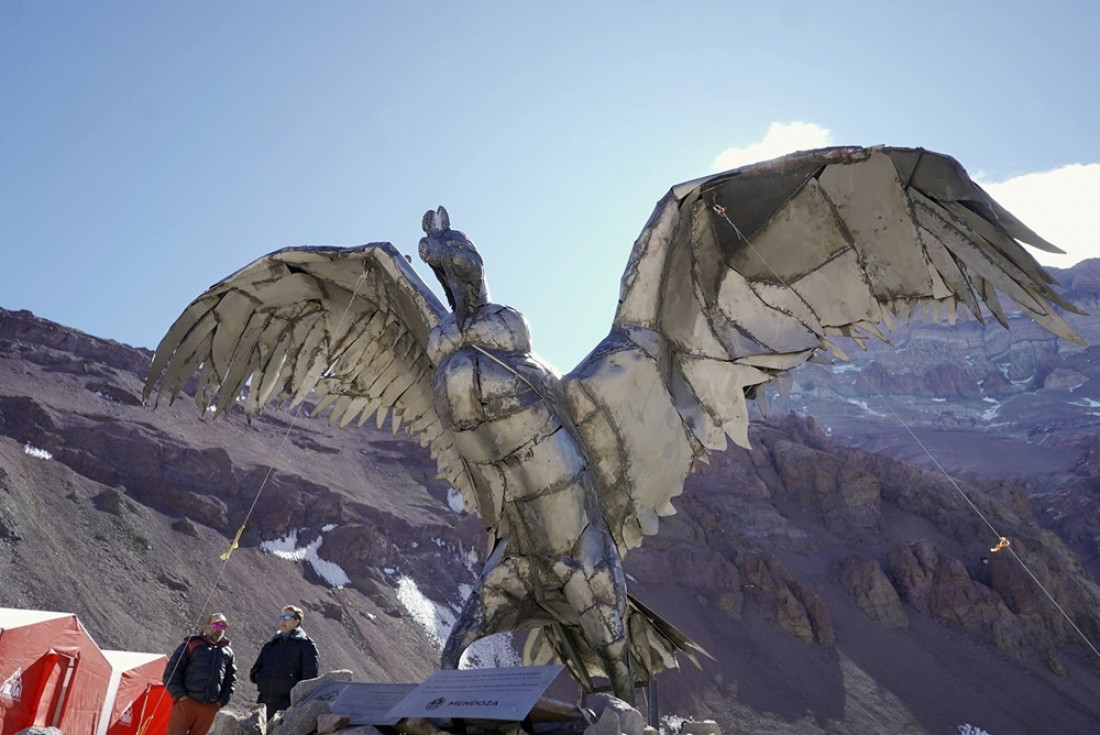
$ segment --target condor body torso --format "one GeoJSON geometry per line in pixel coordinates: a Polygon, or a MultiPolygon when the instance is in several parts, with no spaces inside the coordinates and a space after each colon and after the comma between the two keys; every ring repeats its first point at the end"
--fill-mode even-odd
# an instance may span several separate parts
{"type": "Polygon", "coordinates": [[[438,324],[429,338],[429,352],[436,367],[434,399],[436,411],[466,462],[476,490],[478,510],[488,526],[508,537],[508,555],[557,557],[571,554],[586,527],[599,517],[586,466],[584,453],[565,414],[559,376],[530,353],[530,329],[520,313],[508,307],[488,304],[478,307],[460,331],[452,314],[438,324]]]}

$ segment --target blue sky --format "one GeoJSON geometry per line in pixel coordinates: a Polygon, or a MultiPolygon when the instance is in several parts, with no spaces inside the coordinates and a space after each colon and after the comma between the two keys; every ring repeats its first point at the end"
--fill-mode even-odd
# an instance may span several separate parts
{"type": "Polygon", "coordinates": [[[675,183],[712,172],[720,155],[743,162],[825,143],[913,145],[951,154],[1036,230],[1075,253],[1046,263],[1065,266],[1100,252],[1087,216],[1100,200],[1100,52],[1095,41],[1100,4],[1087,2],[639,2],[148,2],[1,0],[0,10],[0,304],[137,346],[153,347],[185,305],[213,282],[269,251],[292,245],[351,245],[385,239],[414,254],[423,212],[442,203],[484,254],[493,300],[520,308],[532,323],[535,349],[563,371],[571,367],[607,332],[628,251],[657,200],[675,183]]]}

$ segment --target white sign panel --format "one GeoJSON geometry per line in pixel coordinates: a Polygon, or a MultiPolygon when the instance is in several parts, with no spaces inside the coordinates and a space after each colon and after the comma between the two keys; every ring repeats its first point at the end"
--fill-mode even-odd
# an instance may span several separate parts
{"type": "Polygon", "coordinates": [[[420,685],[414,684],[347,683],[331,705],[331,713],[349,716],[351,725],[393,725],[402,717],[391,713],[392,708],[420,685]]]}
{"type": "Polygon", "coordinates": [[[388,714],[397,719],[408,717],[437,718],[468,718],[519,721],[525,718],[540,697],[564,668],[561,664],[547,666],[456,670],[442,670],[437,672],[403,698],[388,714]]]}

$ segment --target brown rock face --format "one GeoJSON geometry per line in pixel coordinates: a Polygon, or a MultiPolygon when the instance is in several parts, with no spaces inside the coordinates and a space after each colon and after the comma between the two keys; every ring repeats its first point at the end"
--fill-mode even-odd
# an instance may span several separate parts
{"type": "Polygon", "coordinates": [[[1057,367],[1050,371],[1043,380],[1043,387],[1047,389],[1056,390],[1071,390],[1084,384],[1088,380],[1087,376],[1075,370],[1065,367],[1057,367]]]}
{"type": "Polygon", "coordinates": [[[946,363],[933,365],[923,373],[909,372],[896,372],[877,362],[873,362],[862,371],[862,377],[871,388],[879,393],[952,398],[970,398],[980,396],[982,391],[976,380],[967,373],[961,365],[946,363]]]}
{"type": "Polygon", "coordinates": [[[1035,584],[1019,561],[1004,550],[990,554],[987,561],[991,587],[998,593],[1012,612],[1018,614],[1032,614],[1045,612],[1048,604],[1041,590],[1035,584]]]}
{"type": "Polygon", "coordinates": [[[961,561],[941,552],[930,542],[919,542],[911,546],[897,544],[891,548],[888,555],[890,573],[897,582],[904,600],[925,615],[979,633],[990,632],[997,647],[1009,653],[1018,653],[1022,640],[1022,633],[1011,612],[996,592],[972,579],[961,561]]]}
{"type": "Polygon", "coordinates": [[[799,639],[823,645],[832,645],[835,641],[835,632],[829,609],[812,590],[800,581],[792,579],[790,574],[774,554],[764,551],[747,551],[738,555],[737,563],[742,575],[746,606],[753,604],[766,619],[772,620],[782,629],[799,639]]]}
{"type": "Polygon", "coordinates": [[[1013,385],[1003,373],[999,371],[992,371],[985,374],[980,382],[983,394],[991,398],[1005,398],[1017,392],[1017,388],[1013,385]]]}
{"type": "Polygon", "coordinates": [[[778,439],[768,443],[785,495],[800,505],[818,512],[826,529],[834,531],[846,528],[875,528],[880,520],[880,492],[878,483],[874,476],[837,457],[788,440],[778,439]]]}
{"type": "Polygon", "coordinates": [[[853,597],[857,606],[866,616],[884,626],[892,628],[903,628],[909,626],[909,619],[902,606],[901,599],[877,561],[859,556],[851,556],[842,563],[840,571],[840,582],[844,590],[853,597]]]}
{"type": "Polygon", "coordinates": [[[716,552],[682,546],[666,550],[650,549],[644,546],[631,554],[631,574],[641,582],[656,583],[673,578],[692,580],[696,587],[716,593],[740,592],[741,578],[736,566],[716,552]]]}

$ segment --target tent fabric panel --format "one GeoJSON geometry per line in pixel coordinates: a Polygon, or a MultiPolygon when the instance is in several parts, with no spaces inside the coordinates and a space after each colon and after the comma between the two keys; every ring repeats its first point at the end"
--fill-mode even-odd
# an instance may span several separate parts
{"type": "Polygon", "coordinates": [[[0,610],[0,726],[0,732],[5,735],[36,723],[40,709],[43,713],[50,708],[51,695],[56,689],[60,657],[54,649],[55,643],[66,649],[71,648],[71,616],[54,613],[34,615],[21,613],[36,613],[40,611],[27,611],[4,608],[0,610]]]}
{"type": "Polygon", "coordinates": [[[172,700],[163,684],[148,684],[146,689],[120,710],[112,720],[107,731],[107,735],[135,735],[142,731],[142,725],[148,720],[148,725],[143,732],[150,733],[165,732],[171,714],[172,700]]]}
{"type": "Polygon", "coordinates": [[[97,729],[111,674],[111,666],[97,645],[74,614],[72,620],[71,641],[79,647],[79,655],[59,726],[64,732],[81,733],[94,733],[97,729]]]}
{"type": "Polygon", "coordinates": [[[7,629],[31,626],[51,620],[68,617],[72,613],[68,613],[0,607],[0,631],[7,629]]]}
{"type": "Polygon", "coordinates": [[[167,655],[118,651],[104,651],[105,656],[114,666],[118,680],[114,696],[105,703],[104,714],[98,731],[99,735],[127,735],[138,732],[143,719],[154,718],[146,732],[158,732],[157,726],[165,727],[171,707],[171,700],[161,682],[163,673],[168,661],[167,655]]]}
{"type": "Polygon", "coordinates": [[[0,735],[7,735],[32,724],[55,725],[67,733],[95,733],[112,667],[74,614],[0,608],[0,735]],[[58,722],[52,722],[58,700],[63,704],[58,722]],[[66,685],[65,676],[70,656],[75,662],[66,685]]]}
{"type": "MultiPolygon", "coordinates": [[[[7,735],[35,724],[36,716],[39,710],[39,702],[55,688],[51,682],[51,676],[56,670],[59,657],[54,653],[47,651],[33,660],[27,661],[25,657],[20,660],[21,665],[14,666],[0,677],[0,733],[7,735]]],[[[5,665],[10,663],[0,652],[0,659],[5,665]]]]}

